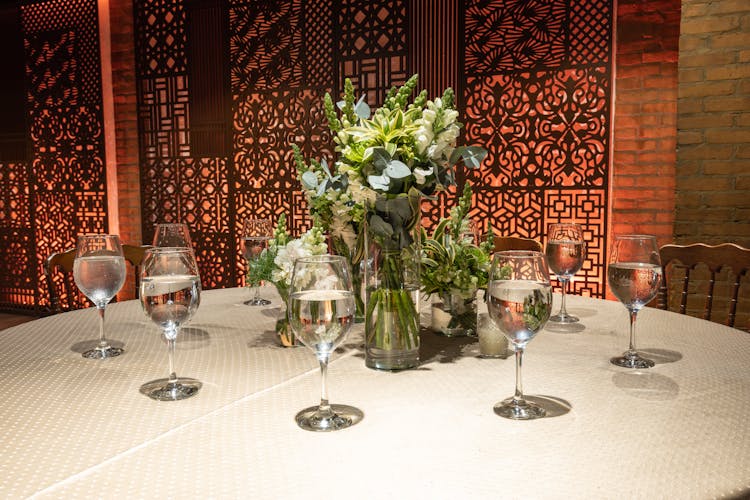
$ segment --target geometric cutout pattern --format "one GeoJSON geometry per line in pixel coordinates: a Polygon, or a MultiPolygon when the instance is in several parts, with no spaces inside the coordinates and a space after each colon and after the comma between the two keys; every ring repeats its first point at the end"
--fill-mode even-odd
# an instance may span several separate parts
{"type": "Polygon", "coordinates": [[[570,3],[570,59],[572,64],[576,65],[599,64],[609,62],[611,46],[610,40],[612,27],[612,2],[606,1],[579,0],[570,3]]]}
{"type": "Polygon", "coordinates": [[[15,230],[29,227],[32,217],[29,201],[30,180],[30,173],[26,163],[12,163],[0,163],[0,227],[4,230],[11,228],[15,230]]]}
{"type": "MultiPolygon", "coordinates": [[[[466,101],[467,136],[471,142],[488,146],[488,173],[483,171],[485,181],[492,186],[601,186],[605,185],[608,160],[609,87],[606,68],[574,69],[468,78],[466,101]]],[[[474,180],[480,171],[467,172],[467,178],[474,180]]]]}
{"type": "Polygon", "coordinates": [[[406,52],[407,48],[407,41],[406,37],[408,24],[407,9],[408,2],[404,0],[398,0],[386,2],[374,2],[370,0],[341,0],[338,11],[338,24],[342,27],[338,46],[342,60],[365,58],[391,53],[406,52]]]}
{"type": "Polygon", "coordinates": [[[27,79],[31,83],[28,94],[30,105],[52,106],[84,104],[95,106],[101,102],[101,76],[97,0],[48,0],[43,2],[27,2],[21,6],[26,53],[27,79]]]}
{"type": "Polygon", "coordinates": [[[603,272],[606,268],[606,220],[607,194],[605,190],[599,189],[571,190],[559,190],[551,189],[545,191],[545,213],[544,228],[552,223],[565,222],[573,222],[578,223],[582,226],[587,248],[587,257],[581,269],[575,276],[569,289],[577,294],[598,297],[602,297],[605,291],[603,285],[605,277],[603,272]]]}
{"type": "Polygon", "coordinates": [[[171,75],[185,72],[187,68],[185,28],[185,10],[184,1],[162,0],[134,0],[133,11],[137,18],[135,23],[137,51],[136,66],[140,77],[155,77],[171,75]]]}
{"type": "Polygon", "coordinates": [[[512,0],[502,1],[468,0],[466,11],[466,75],[489,74],[506,71],[518,71],[538,67],[556,67],[561,65],[565,56],[565,35],[567,27],[567,0],[512,0]]]}
{"type": "Polygon", "coordinates": [[[190,156],[189,123],[189,97],[187,75],[175,75],[143,79],[139,81],[140,106],[138,112],[141,138],[140,147],[142,157],[150,159],[165,158],[186,157],[190,156]]]}
{"type": "Polygon", "coordinates": [[[230,52],[233,63],[231,70],[231,80],[233,91],[238,94],[282,87],[297,87],[303,83],[302,38],[301,14],[302,8],[301,0],[271,0],[262,2],[256,1],[233,5],[230,9],[230,27],[232,34],[230,38],[230,52]]]}
{"type": "Polygon", "coordinates": [[[183,222],[187,224],[192,232],[219,232],[228,230],[229,191],[226,173],[226,162],[222,159],[166,158],[159,160],[146,162],[147,166],[143,168],[141,181],[144,198],[144,241],[150,241],[153,236],[154,224],[183,222]]]}
{"type": "Polygon", "coordinates": [[[400,86],[410,77],[407,54],[378,57],[370,57],[353,60],[341,60],[339,64],[340,68],[340,84],[343,89],[343,83],[346,78],[350,79],[358,95],[365,94],[367,103],[373,108],[383,104],[386,94],[392,86],[400,86]]]}
{"type": "Polygon", "coordinates": [[[330,92],[335,86],[335,81],[333,33],[334,19],[333,13],[334,9],[333,0],[317,0],[313,8],[308,8],[303,10],[305,31],[304,45],[305,59],[305,86],[324,88],[330,92]]]}

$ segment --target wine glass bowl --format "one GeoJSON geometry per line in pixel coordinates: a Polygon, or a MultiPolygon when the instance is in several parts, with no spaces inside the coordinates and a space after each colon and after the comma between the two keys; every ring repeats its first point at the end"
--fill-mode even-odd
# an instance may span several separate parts
{"type": "Polygon", "coordinates": [[[192,248],[192,243],[188,227],[183,223],[160,223],[155,225],[153,242],[153,246],[158,247],[169,247],[192,248]]]}
{"type": "MultiPolygon", "coordinates": [[[[268,219],[248,218],[244,220],[241,236],[241,249],[249,270],[253,262],[258,259],[263,251],[267,248],[268,242],[273,237],[273,229],[272,222],[268,219]]],[[[243,304],[255,306],[269,305],[271,301],[260,297],[260,283],[253,283],[253,296],[243,304]]]]}
{"type": "Polygon", "coordinates": [[[195,395],[202,386],[201,382],[191,378],[177,377],[174,367],[174,357],[175,343],[181,327],[190,320],[199,305],[201,288],[198,270],[192,250],[188,248],[156,247],[147,250],[142,266],[140,292],[140,300],[144,311],[149,318],[162,329],[162,333],[167,343],[169,363],[169,376],[146,383],[141,386],[140,392],[153,399],[167,401],[184,399],[195,395]]]}
{"type": "Polygon", "coordinates": [[[546,257],[551,271],[556,275],[561,287],[561,307],[559,312],[549,318],[549,321],[566,324],[578,322],[579,318],[568,313],[566,309],[566,296],[568,284],[572,278],[581,268],[586,258],[586,247],[582,228],[579,224],[571,223],[556,223],[550,225],[548,229],[548,239],[546,247],[546,257]]]}
{"type": "Polygon", "coordinates": [[[82,235],[78,237],[73,269],[73,275],[76,285],[87,298],[96,306],[99,316],[99,340],[97,345],[92,349],[87,350],[82,353],[83,357],[93,359],[103,359],[118,356],[124,352],[122,348],[111,345],[104,335],[104,319],[106,306],[122,288],[126,277],[126,267],[121,244],[117,235],[82,235]]]}
{"type": "Polygon", "coordinates": [[[662,277],[662,271],[656,238],[651,235],[616,235],[612,247],[607,274],[609,286],[613,294],[628,310],[630,321],[630,338],[629,349],[620,356],[611,358],[611,363],[621,367],[641,369],[653,367],[655,362],[641,356],[636,349],[635,327],[637,315],[641,308],[653,299],[657,294],[662,277]]]}
{"type": "Polygon", "coordinates": [[[302,410],[296,416],[296,422],[303,429],[313,431],[332,431],[342,429],[355,424],[363,418],[363,413],[358,409],[347,405],[329,404],[327,390],[327,372],[329,359],[336,347],[342,343],[353,323],[356,309],[349,267],[345,258],[341,256],[321,255],[296,259],[291,281],[288,314],[291,327],[301,342],[315,353],[321,367],[321,399],[319,405],[302,410]]]}
{"type": "Polygon", "coordinates": [[[495,405],[495,413],[508,419],[526,420],[544,417],[547,411],[540,405],[530,402],[524,398],[521,377],[522,357],[526,346],[544,326],[550,317],[552,305],[552,294],[547,262],[543,253],[531,251],[507,251],[494,253],[490,271],[488,289],[488,309],[490,316],[504,335],[508,338],[515,353],[516,367],[516,387],[514,396],[495,405]]]}

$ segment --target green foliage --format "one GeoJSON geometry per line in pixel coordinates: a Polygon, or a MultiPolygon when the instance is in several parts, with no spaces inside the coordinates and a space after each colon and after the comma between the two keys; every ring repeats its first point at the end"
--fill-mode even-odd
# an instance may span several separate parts
{"type": "Polygon", "coordinates": [[[257,259],[251,260],[248,264],[246,279],[246,286],[253,287],[260,286],[263,281],[273,282],[272,273],[276,267],[274,261],[278,252],[278,248],[283,247],[288,242],[290,237],[286,227],[286,216],[283,212],[278,220],[273,239],[270,240],[268,246],[257,259]]]}
{"type": "Polygon", "coordinates": [[[492,235],[479,245],[475,244],[470,229],[470,220],[468,216],[471,205],[472,190],[470,184],[466,183],[463,193],[457,205],[451,210],[450,217],[441,219],[430,238],[423,229],[423,249],[421,279],[423,291],[428,294],[447,292],[452,292],[467,298],[472,295],[479,289],[486,289],[493,245],[492,235]]]}

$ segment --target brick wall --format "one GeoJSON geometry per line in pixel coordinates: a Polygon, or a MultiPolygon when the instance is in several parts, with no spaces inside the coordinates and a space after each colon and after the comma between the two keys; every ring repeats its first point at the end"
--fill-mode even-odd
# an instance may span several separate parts
{"type": "MultiPolygon", "coordinates": [[[[132,9],[132,0],[110,0],[111,37],[112,53],[113,87],[116,125],[117,181],[120,237],[124,243],[141,244],[141,223],[140,190],[137,125],[137,108],[136,101],[134,45],[132,9]]],[[[133,282],[132,270],[118,298],[123,299],[132,298],[133,282]]]]}
{"type": "Polygon", "coordinates": [[[710,243],[731,242],[750,247],[750,0],[683,0],[683,16],[681,26],[679,68],[679,97],[677,110],[678,144],[676,186],[677,193],[674,235],[678,243],[706,242],[710,243]]]}
{"type": "Polygon", "coordinates": [[[676,146],[677,68],[680,15],[680,0],[645,1],[641,0],[620,0],[617,9],[615,104],[613,139],[613,169],[611,199],[611,233],[644,233],[656,235],[660,244],[672,242],[674,217],[676,146]]]}

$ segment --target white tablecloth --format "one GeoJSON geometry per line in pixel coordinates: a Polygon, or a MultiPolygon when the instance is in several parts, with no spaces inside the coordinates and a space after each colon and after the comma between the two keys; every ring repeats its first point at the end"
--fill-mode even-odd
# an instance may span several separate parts
{"type": "Polygon", "coordinates": [[[750,334],[689,317],[651,309],[642,310],[638,322],[639,346],[658,362],[652,370],[634,371],[613,366],[607,360],[627,347],[627,314],[620,303],[570,296],[568,310],[580,316],[585,329],[577,333],[542,332],[530,344],[524,359],[524,387],[526,394],[550,396],[569,402],[573,409],[564,415],[524,423],[496,417],[492,405],[513,393],[514,359],[479,359],[474,339],[446,339],[424,331],[421,368],[395,374],[366,369],[361,348],[361,324],[355,328],[346,347],[335,356],[328,374],[331,402],[355,405],[366,413],[362,423],[335,433],[310,433],[296,427],[295,412],[318,402],[320,386],[319,369],[313,354],[305,348],[278,348],[272,331],[276,309],[240,305],[248,291],[234,289],[205,292],[198,313],[177,342],[176,373],[197,378],[205,384],[196,397],[178,402],[154,402],[137,391],[141,383],[167,375],[166,346],[135,300],[109,306],[107,312],[107,336],[125,343],[125,355],[105,361],[83,359],[79,353],[97,334],[97,316],[92,308],[41,319],[0,332],[0,497],[211,498],[704,498],[750,494],[750,334]]]}

